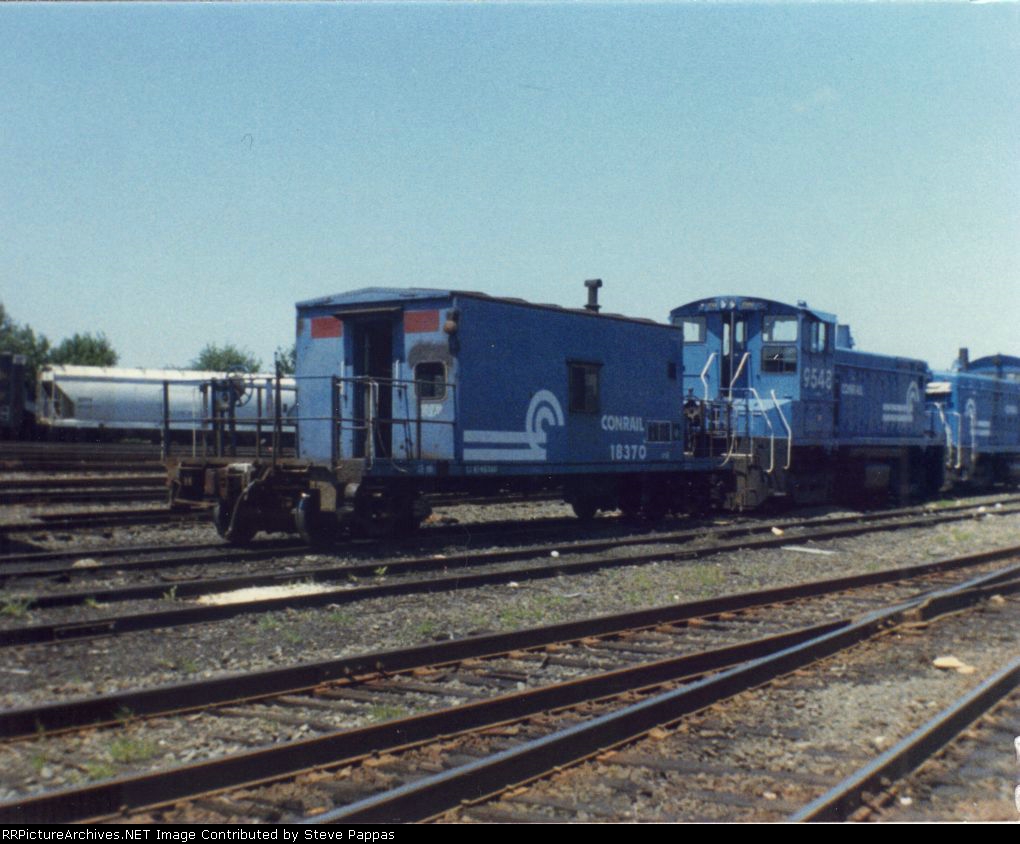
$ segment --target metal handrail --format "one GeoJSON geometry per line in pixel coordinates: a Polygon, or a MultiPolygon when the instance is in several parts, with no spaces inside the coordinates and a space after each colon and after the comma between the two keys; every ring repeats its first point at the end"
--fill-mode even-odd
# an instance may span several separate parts
{"type": "Polygon", "coordinates": [[[953,468],[957,470],[962,469],[962,414],[957,411],[949,411],[948,415],[956,417],[957,425],[956,445],[957,455],[953,468]]]}
{"type": "Polygon", "coordinates": [[[775,467],[775,438],[774,429],[760,397],[756,389],[752,387],[747,388],[757,401],[762,414],[768,427],[770,443],[770,468],[766,470],[766,474],[772,474],[775,467]]]}
{"type": "Polygon", "coordinates": [[[708,358],[699,376],[704,388],[704,400],[709,402],[709,388],[706,376],[712,362],[716,356],[716,352],[713,351],[708,358]]]}
{"type": "Polygon", "coordinates": [[[729,398],[732,398],[734,385],[742,372],[750,355],[750,352],[745,352],[742,357],[736,371],[731,378],[729,386],[729,398]]]}
{"type": "Polygon", "coordinates": [[[952,432],[942,403],[936,402],[934,405],[938,412],[940,421],[944,429],[946,442],[946,457],[945,464],[947,468],[951,468],[953,463],[952,458],[952,432]]]}
{"type": "MultiPolygon", "coordinates": [[[[442,385],[445,390],[455,395],[457,385],[452,382],[419,381],[412,379],[378,378],[367,376],[333,376],[334,390],[338,400],[334,405],[337,412],[334,421],[336,430],[366,431],[366,459],[369,465],[379,458],[376,442],[381,426],[388,424],[403,426],[405,451],[415,459],[421,459],[422,447],[422,426],[427,425],[437,425],[456,426],[456,420],[442,419],[424,419],[421,412],[422,404],[420,385],[442,385]],[[368,388],[367,406],[361,419],[350,417],[346,424],[339,410],[348,385],[358,385],[368,388]],[[383,388],[395,389],[404,395],[405,414],[401,416],[382,417],[378,415],[379,399],[383,388]],[[415,412],[412,417],[406,399],[407,391],[413,388],[416,396],[415,412]],[[417,434],[413,456],[411,454],[411,438],[410,427],[413,423],[417,434]]],[[[339,438],[335,436],[333,448],[334,459],[339,455],[340,445],[339,438]]]]}
{"type": "Polygon", "coordinates": [[[776,395],[775,390],[771,390],[770,393],[773,400],[774,406],[782,421],[787,433],[788,446],[787,451],[787,458],[784,470],[789,470],[792,464],[792,450],[793,434],[792,429],[783,412],[776,395]]]}

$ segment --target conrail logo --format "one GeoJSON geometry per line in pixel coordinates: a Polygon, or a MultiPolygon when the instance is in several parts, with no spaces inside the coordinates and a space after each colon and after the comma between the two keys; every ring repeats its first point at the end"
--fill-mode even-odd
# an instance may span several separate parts
{"type": "Polygon", "coordinates": [[[526,413],[523,431],[466,430],[463,436],[464,446],[463,457],[464,461],[497,462],[543,461],[547,459],[546,445],[548,428],[564,426],[564,416],[561,405],[555,395],[550,390],[541,390],[533,395],[526,413]],[[468,448],[469,443],[475,447],[468,448]]]}
{"type": "Polygon", "coordinates": [[[642,417],[635,416],[603,415],[601,418],[601,428],[605,431],[644,432],[644,426],[642,417]]]}
{"type": "Polygon", "coordinates": [[[882,422],[887,423],[912,423],[915,419],[915,410],[920,406],[920,392],[918,386],[915,382],[911,382],[906,392],[906,400],[904,404],[888,403],[882,403],[882,422]]]}

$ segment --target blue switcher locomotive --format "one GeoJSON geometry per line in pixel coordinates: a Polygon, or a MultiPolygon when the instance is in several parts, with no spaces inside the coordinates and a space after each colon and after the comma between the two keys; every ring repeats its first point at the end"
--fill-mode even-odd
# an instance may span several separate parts
{"type": "Polygon", "coordinates": [[[874,501],[907,499],[936,492],[942,484],[942,457],[924,401],[928,370],[923,361],[854,351],[847,326],[838,325],[834,316],[800,304],[793,306],[755,297],[727,296],[698,300],[672,310],[671,320],[684,334],[684,390],[695,454],[723,454],[726,470],[721,474],[723,505],[733,509],[753,508],[772,498],[785,497],[796,503],[824,502],[843,497],[874,501]]]}
{"type": "Polygon", "coordinates": [[[329,541],[345,530],[373,536],[414,528],[429,512],[424,493],[468,491],[481,493],[540,488],[558,489],[581,518],[607,508],[654,517],[683,507],[722,462],[722,456],[685,454],[682,332],[671,326],[599,312],[597,303],[575,310],[462,291],[372,288],[297,304],[298,460],[241,461],[220,455],[169,458],[172,487],[177,502],[215,497],[217,529],[230,541],[246,542],[256,530],[297,531],[310,543],[329,541]]]}
{"type": "Polygon", "coordinates": [[[956,366],[952,371],[934,373],[926,391],[927,399],[937,416],[937,430],[944,434],[946,475],[953,483],[981,487],[994,483],[1015,482],[1020,476],[1020,358],[1003,355],[987,356],[971,362],[967,349],[961,349],[956,366]]]}

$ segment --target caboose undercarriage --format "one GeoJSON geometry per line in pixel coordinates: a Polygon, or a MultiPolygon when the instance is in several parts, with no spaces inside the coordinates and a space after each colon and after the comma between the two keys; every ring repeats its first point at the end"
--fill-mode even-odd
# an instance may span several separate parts
{"type": "Polygon", "coordinates": [[[171,507],[183,507],[213,500],[213,520],[219,534],[233,544],[247,544],[257,531],[299,534],[309,545],[329,544],[345,536],[372,537],[403,535],[416,529],[431,513],[428,494],[465,494],[494,497],[515,492],[558,492],[580,519],[590,519],[600,511],[621,510],[626,516],[654,521],[671,513],[705,511],[722,502],[722,479],[709,472],[686,473],[646,472],[612,474],[579,472],[568,476],[513,474],[485,477],[455,476],[434,472],[402,478],[365,475],[365,460],[341,460],[332,468],[306,461],[292,460],[246,462],[229,458],[182,458],[168,461],[171,507]]]}

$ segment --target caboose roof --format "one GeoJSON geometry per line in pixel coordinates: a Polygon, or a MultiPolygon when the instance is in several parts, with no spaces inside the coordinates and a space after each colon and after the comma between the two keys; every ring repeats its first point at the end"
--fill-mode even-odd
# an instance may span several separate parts
{"type": "Polygon", "coordinates": [[[755,296],[726,295],[728,296],[715,296],[690,302],[672,310],[669,316],[690,316],[708,312],[735,311],[766,311],[773,314],[792,314],[806,313],[824,322],[836,323],[836,315],[811,308],[803,304],[792,305],[755,296]]]}
{"type": "Polygon", "coordinates": [[[369,287],[295,303],[299,313],[311,310],[334,310],[359,309],[374,306],[398,305],[414,301],[457,298],[472,298],[522,307],[536,308],[576,314],[596,318],[610,318],[651,325],[667,326],[653,320],[602,312],[597,313],[583,308],[566,308],[559,305],[536,303],[517,298],[492,296],[483,292],[449,289],[369,287]]]}

